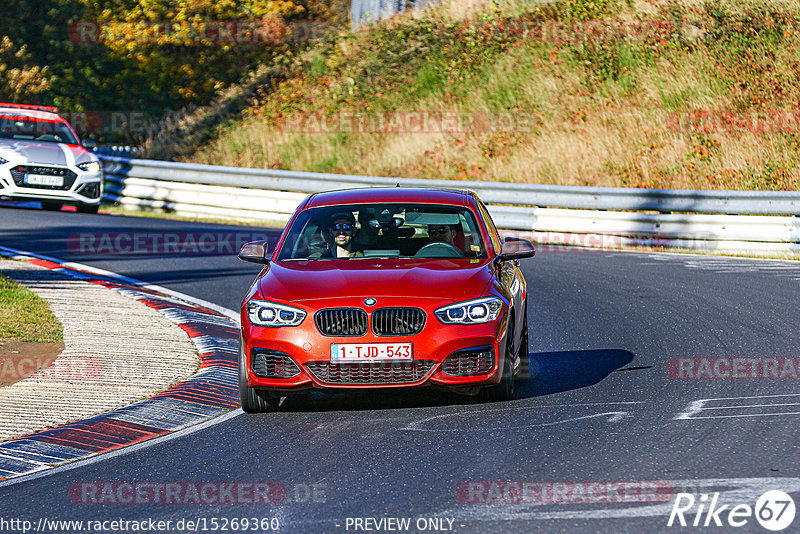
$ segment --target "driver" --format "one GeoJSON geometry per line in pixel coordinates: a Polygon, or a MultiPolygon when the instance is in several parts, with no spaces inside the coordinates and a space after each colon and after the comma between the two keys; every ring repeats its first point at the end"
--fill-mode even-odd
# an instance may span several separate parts
{"type": "Polygon", "coordinates": [[[332,247],[320,253],[319,258],[327,259],[356,257],[363,256],[363,253],[354,249],[353,240],[356,232],[355,219],[352,213],[346,212],[334,214],[329,220],[326,230],[332,241],[332,247]]]}
{"type": "Polygon", "coordinates": [[[427,225],[428,233],[431,243],[438,242],[444,242],[453,245],[454,233],[452,226],[448,225],[427,225]]]}

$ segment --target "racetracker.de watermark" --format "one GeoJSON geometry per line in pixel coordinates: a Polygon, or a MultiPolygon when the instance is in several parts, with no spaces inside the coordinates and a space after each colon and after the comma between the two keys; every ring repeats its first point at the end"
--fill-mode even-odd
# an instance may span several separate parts
{"type": "Polygon", "coordinates": [[[157,117],[149,112],[134,110],[87,110],[83,111],[65,110],[60,110],[58,114],[66,120],[80,136],[123,133],[130,134],[148,134],[154,132],[158,129],[157,120],[170,117],[175,113],[167,113],[162,117],[157,117]]]}
{"type": "Polygon", "coordinates": [[[321,483],[287,485],[279,482],[258,482],[246,481],[234,482],[204,481],[170,481],[152,482],[130,481],[110,481],[104,482],[88,481],[71,484],[68,491],[69,497],[73,503],[83,505],[248,505],[256,504],[269,505],[294,503],[299,504],[317,504],[327,502],[327,484],[321,483]]]}
{"type": "Polygon", "coordinates": [[[245,243],[255,241],[268,241],[270,235],[259,232],[212,232],[82,232],[71,234],[67,239],[67,247],[70,252],[84,254],[139,255],[157,254],[162,255],[213,255],[236,254],[245,243]]]}
{"type": "Polygon", "coordinates": [[[13,354],[0,358],[0,384],[14,382],[32,377],[38,380],[95,380],[103,376],[104,366],[100,359],[90,357],[74,356],[48,357],[35,357],[13,354]]]}
{"type": "Polygon", "coordinates": [[[502,231],[503,237],[517,237],[528,239],[537,246],[537,253],[548,252],[579,252],[583,253],[602,252],[623,248],[623,237],[616,235],[595,233],[591,234],[584,234],[556,232],[517,233],[510,231],[502,231]]]}
{"type": "Polygon", "coordinates": [[[504,132],[525,133],[536,132],[542,121],[536,114],[523,112],[500,112],[447,110],[441,111],[419,110],[401,110],[377,112],[351,110],[332,113],[314,112],[290,115],[277,121],[277,129],[285,134],[330,134],[343,133],[366,134],[463,134],[485,132],[504,132]]]}
{"type": "Polygon", "coordinates": [[[456,496],[460,502],[471,504],[568,504],[617,503],[658,503],[669,502],[674,494],[674,490],[670,484],[664,481],[591,481],[569,482],[513,481],[466,481],[459,484],[456,490],[456,496]]]}
{"type": "Polygon", "coordinates": [[[776,380],[787,379],[800,379],[800,357],[674,357],[667,361],[666,371],[668,376],[673,379],[686,380],[708,380],[759,379],[776,380]]]}
{"type": "Polygon", "coordinates": [[[698,110],[682,112],[674,112],[669,115],[667,121],[667,128],[678,133],[711,134],[725,133],[730,134],[740,134],[744,133],[756,135],[795,134],[800,133],[800,110],[770,110],[748,111],[735,111],[720,109],[718,110],[698,110]]]}
{"type": "Polygon", "coordinates": [[[65,533],[90,532],[95,534],[128,532],[137,533],[149,533],[164,532],[168,533],[185,532],[277,532],[282,530],[283,525],[278,517],[265,516],[224,517],[196,515],[189,517],[183,517],[166,520],[152,517],[143,517],[132,520],[118,518],[112,519],[91,519],[85,520],[63,519],[41,516],[34,520],[15,517],[0,517],[0,532],[10,532],[24,534],[31,532],[44,532],[65,533]]]}
{"type": "Polygon", "coordinates": [[[285,24],[278,20],[212,20],[178,21],[98,21],[82,20],[68,26],[68,34],[71,41],[82,44],[128,43],[181,44],[215,44],[234,45],[257,44],[277,44],[286,41],[290,31],[285,24]]]}
{"type": "Polygon", "coordinates": [[[703,29],[692,24],[663,20],[634,20],[611,17],[602,19],[572,20],[517,19],[500,21],[496,20],[462,20],[455,30],[456,35],[485,35],[490,33],[494,39],[503,39],[525,41],[550,42],[556,43],[563,48],[564,45],[603,41],[636,40],[653,41],[664,45],[679,33],[685,38],[696,41],[706,35],[703,29]]]}

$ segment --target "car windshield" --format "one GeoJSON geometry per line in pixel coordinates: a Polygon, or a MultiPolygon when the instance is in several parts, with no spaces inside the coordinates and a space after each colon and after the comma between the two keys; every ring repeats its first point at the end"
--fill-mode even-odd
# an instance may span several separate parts
{"type": "Polygon", "coordinates": [[[51,120],[18,115],[0,113],[0,139],[32,140],[43,142],[78,144],[77,140],[66,124],[59,120],[51,120]]]}
{"type": "Polygon", "coordinates": [[[357,259],[381,257],[400,258],[487,258],[487,252],[473,214],[470,210],[454,206],[415,204],[382,203],[313,208],[302,211],[293,222],[278,254],[277,260],[308,260],[357,259]]]}

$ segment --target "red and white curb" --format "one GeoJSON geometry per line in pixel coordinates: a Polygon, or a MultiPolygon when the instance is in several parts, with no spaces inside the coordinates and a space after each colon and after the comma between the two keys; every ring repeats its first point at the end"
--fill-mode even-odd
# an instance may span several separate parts
{"type": "Polygon", "coordinates": [[[237,372],[239,325],[235,312],[189,296],[103,270],[14,249],[0,247],[0,256],[25,261],[68,276],[103,286],[132,298],[160,312],[186,332],[200,353],[201,367],[193,376],[148,399],[78,422],[66,424],[11,440],[0,444],[0,481],[43,471],[70,462],[81,460],[171,434],[227,414],[239,407],[237,372]]]}

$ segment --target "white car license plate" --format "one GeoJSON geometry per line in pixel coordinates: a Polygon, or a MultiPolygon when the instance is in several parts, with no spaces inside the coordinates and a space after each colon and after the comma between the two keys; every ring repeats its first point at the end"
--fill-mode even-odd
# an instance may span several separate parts
{"type": "Polygon", "coordinates": [[[331,344],[331,361],[396,361],[413,360],[412,343],[365,343],[363,344],[331,344]]]}
{"type": "Polygon", "coordinates": [[[25,174],[24,179],[24,183],[32,185],[57,186],[63,186],[64,182],[63,177],[59,176],[55,176],[32,174],[25,174]]]}

